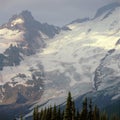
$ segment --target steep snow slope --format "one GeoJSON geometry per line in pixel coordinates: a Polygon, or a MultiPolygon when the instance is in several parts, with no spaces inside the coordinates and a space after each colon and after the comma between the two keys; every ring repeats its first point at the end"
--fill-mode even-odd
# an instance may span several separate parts
{"type": "MultiPolygon", "coordinates": [[[[47,79],[45,87],[45,91],[43,95],[43,99],[47,94],[47,99],[54,95],[57,97],[59,96],[63,96],[63,92],[71,90],[74,96],[78,96],[85,93],[90,91],[94,91],[95,89],[102,90],[107,88],[111,86],[112,85],[117,85],[119,82],[120,84],[119,79],[116,79],[116,83],[114,80],[111,84],[109,79],[105,78],[106,82],[103,80],[99,86],[100,87],[96,88],[95,77],[95,72],[97,68],[101,63],[101,60],[107,55],[109,50],[114,49],[115,49],[114,55],[115,53],[115,55],[119,54],[119,44],[117,47],[116,44],[117,42],[120,37],[120,18],[119,14],[120,12],[120,8],[118,7],[112,12],[110,16],[109,16],[103,20],[104,17],[107,13],[102,14],[101,16],[96,19],[92,20],[82,23],[78,23],[68,25],[68,26],[72,31],[67,32],[63,32],[55,38],[53,39],[49,42],[47,47],[39,55],[46,74],[47,79]]],[[[114,73],[116,76],[120,76],[119,72],[115,72],[120,70],[120,68],[116,66],[118,66],[117,62],[119,62],[119,59],[115,58],[113,58],[113,55],[107,57],[103,66],[109,67],[113,68],[114,73]],[[112,59],[114,59],[114,65],[112,60],[112,59]]],[[[111,76],[113,76],[105,70],[104,73],[105,75],[108,74],[111,76]]],[[[118,94],[120,94],[119,91],[118,94]]]]}

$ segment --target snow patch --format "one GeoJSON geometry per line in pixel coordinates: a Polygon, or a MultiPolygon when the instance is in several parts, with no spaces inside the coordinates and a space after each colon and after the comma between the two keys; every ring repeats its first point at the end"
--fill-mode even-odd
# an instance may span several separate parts
{"type": "Polygon", "coordinates": [[[23,24],[25,22],[23,20],[19,18],[20,19],[17,19],[13,21],[12,20],[11,26],[15,26],[17,24],[23,24]]]}

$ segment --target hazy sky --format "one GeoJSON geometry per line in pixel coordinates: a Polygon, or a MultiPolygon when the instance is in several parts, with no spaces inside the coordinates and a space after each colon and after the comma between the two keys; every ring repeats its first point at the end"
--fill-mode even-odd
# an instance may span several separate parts
{"type": "Polygon", "coordinates": [[[116,2],[120,1],[120,0],[0,0],[0,25],[1,25],[6,22],[7,22],[10,17],[15,14],[19,14],[22,10],[27,10],[31,11],[31,12],[35,19],[36,19],[41,22],[47,22],[47,23],[61,26],[66,24],[78,18],[89,17],[93,16],[98,8],[109,3],[116,2]]]}

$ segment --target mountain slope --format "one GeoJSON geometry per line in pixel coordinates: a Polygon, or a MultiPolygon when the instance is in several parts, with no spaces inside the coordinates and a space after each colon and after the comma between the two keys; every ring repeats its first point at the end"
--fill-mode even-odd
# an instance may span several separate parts
{"type": "Polygon", "coordinates": [[[50,39],[60,32],[61,28],[51,25],[46,24],[48,23],[43,23],[43,24],[35,20],[29,11],[24,11],[17,15],[15,15],[9,19],[8,23],[5,24],[0,27],[0,100],[1,104],[17,103],[17,101],[21,101],[21,99],[25,99],[26,100],[22,103],[29,102],[29,98],[33,101],[41,97],[43,90],[42,91],[43,85],[42,81],[44,77],[41,68],[37,70],[30,67],[29,64],[31,65],[31,61],[29,62],[22,61],[25,59],[29,59],[29,55],[30,56],[34,55],[37,51],[39,51],[44,47],[45,47],[47,39],[50,39]],[[18,96],[22,96],[24,98],[22,98],[18,96]],[[10,94],[12,95],[10,97],[9,93],[10,94]]]}
{"type": "MultiPolygon", "coordinates": [[[[120,43],[119,45],[120,37],[120,17],[119,15],[120,11],[120,7],[119,3],[115,6],[116,2],[99,9],[97,13],[102,10],[99,15],[93,19],[89,19],[81,21],[80,19],[69,24],[65,27],[69,29],[69,31],[62,31],[57,35],[53,38],[46,41],[46,46],[42,50],[38,47],[36,53],[29,56],[27,56],[22,51],[20,55],[23,59],[18,66],[8,66],[3,68],[0,72],[0,80],[1,100],[1,104],[12,103],[22,101],[21,104],[28,102],[38,104],[46,106],[53,103],[59,104],[64,103],[67,92],[70,90],[75,99],[80,98],[87,95],[94,98],[97,102],[100,97],[105,106],[106,105],[113,101],[120,99],[120,64],[119,60],[120,56],[120,43]],[[7,93],[15,94],[14,98],[7,93]],[[18,98],[22,95],[22,100],[18,98]],[[111,12],[109,15],[109,10],[111,12]],[[114,6],[114,8],[110,6],[114,6]]],[[[29,33],[33,32],[28,29],[29,33]]],[[[47,33],[43,33],[50,37],[47,33]]],[[[5,33],[2,35],[6,37],[5,33]]],[[[2,41],[1,44],[5,44],[2,41]]],[[[30,37],[28,33],[28,38],[30,37]]],[[[22,22],[18,20],[20,23],[22,22]]],[[[33,47],[30,48],[34,49],[33,47]]],[[[2,61],[4,60],[0,59],[2,61]]]]}
{"type": "Polygon", "coordinates": [[[52,104],[57,103],[55,104],[60,104],[64,102],[67,92],[70,91],[76,100],[80,96],[85,95],[83,94],[90,96],[86,93],[92,93],[89,95],[93,96],[96,100],[101,98],[101,101],[104,102],[104,107],[111,102],[120,99],[120,77],[119,70],[120,72],[119,64],[120,64],[119,60],[120,52],[119,53],[120,48],[119,44],[117,44],[120,38],[119,33],[120,35],[120,16],[118,16],[120,12],[120,7],[117,6],[110,15],[103,19],[107,13],[106,11],[94,20],[90,20],[82,23],[77,22],[66,26],[72,30],[68,32],[62,32],[48,43],[47,47],[43,51],[43,52],[36,55],[41,59],[41,63],[44,67],[45,75],[46,77],[44,81],[44,93],[42,96],[40,101],[38,101],[38,104],[42,104],[46,101],[48,101],[46,105],[52,104]],[[108,101],[109,102],[105,102],[105,100],[108,101]]]}

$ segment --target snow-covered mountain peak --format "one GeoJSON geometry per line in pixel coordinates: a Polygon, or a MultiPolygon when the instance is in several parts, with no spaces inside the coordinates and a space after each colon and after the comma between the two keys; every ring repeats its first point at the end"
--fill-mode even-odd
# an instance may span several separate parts
{"type": "Polygon", "coordinates": [[[39,27],[36,27],[41,25],[41,23],[35,20],[32,15],[31,12],[30,12],[26,10],[24,11],[23,11],[19,14],[14,15],[10,18],[8,22],[4,24],[0,27],[1,29],[4,28],[2,29],[6,28],[12,30],[27,31],[30,29],[34,29],[32,28],[36,29],[37,32],[38,28],[39,27]]]}
{"type": "Polygon", "coordinates": [[[30,11],[26,10],[25,10],[20,13],[12,16],[9,20],[9,22],[10,22],[14,21],[18,19],[21,19],[26,22],[29,20],[30,21],[34,21],[35,20],[30,11]]]}
{"type": "Polygon", "coordinates": [[[0,37],[1,41],[0,42],[1,46],[0,51],[1,49],[0,53],[6,52],[5,51],[11,44],[14,45],[18,46],[21,52],[24,54],[28,55],[36,53],[36,51],[39,47],[40,48],[44,47],[45,43],[45,40],[49,38],[53,38],[55,35],[59,33],[61,29],[59,27],[47,24],[48,23],[43,23],[43,24],[35,20],[32,15],[30,11],[25,10],[19,14],[17,14],[13,16],[9,19],[8,23],[4,24],[1,26],[0,27],[0,37]]]}

